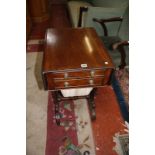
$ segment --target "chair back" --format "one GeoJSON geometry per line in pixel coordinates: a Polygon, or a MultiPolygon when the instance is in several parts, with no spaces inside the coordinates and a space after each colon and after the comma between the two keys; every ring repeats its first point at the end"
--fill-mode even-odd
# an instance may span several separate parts
{"type": "Polygon", "coordinates": [[[118,34],[118,35],[122,40],[126,40],[129,41],[129,8],[128,6],[124,14],[122,24],[121,22],[120,28],[118,34]]]}
{"type": "Polygon", "coordinates": [[[127,7],[127,6],[129,2],[129,0],[91,0],[93,5],[95,6],[106,7],[127,7]]]}
{"type": "MultiPolygon", "coordinates": [[[[92,20],[94,18],[103,19],[107,19],[115,17],[121,17],[123,16],[126,9],[125,7],[116,8],[100,7],[88,7],[88,11],[86,15],[87,16],[85,21],[84,22],[84,27],[91,27],[95,28],[95,29],[97,32],[99,36],[104,36],[104,32],[102,27],[101,25],[97,23],[92,20]]],[[[111,36],[117,36],[120,26],[121,22],[117,21],[119,22],[110,22],[106,23],[106,26],[108,31],[108,35],[111,36]]]]}
{"type": "MultiPolygon", "coordinates": [[[[94,6],[92,7],[88,7],[88,13],[87,11],[86,17],[83,24],[84,27],[94,27],[97,32],[99,36],[103,36],[103,30],[100,24],[98,24],[92,21],[93,18],[104,19],[116,17],[123,17],[124,14],[129,5],[129,0],[92,0],[92,2],[94,6]]],[[[120,22],[108,22],[110,23],[106,23],[106,26],[108,31],[108,35],[111,36],[117,36],[120,28],[121,24],[120,22]]]]}

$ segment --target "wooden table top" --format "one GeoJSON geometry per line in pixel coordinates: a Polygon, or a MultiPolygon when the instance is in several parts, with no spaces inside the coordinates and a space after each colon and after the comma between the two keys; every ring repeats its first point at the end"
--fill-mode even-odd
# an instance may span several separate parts
{"type": "Polygon", "coordinates": [[[111,59],[108,54],[102,42],[93,28],[65,28],[61,29],[48,29],[46,34],[45,43],[45,48],[43,62],[43,73],[47,72],[62,71],[66,70],[70,71],[76,69],[76,70],[87,69],[85,70],[90,69],[95,68],[93,69],[110,68],[114,68],[114,66],[111,59]]]}

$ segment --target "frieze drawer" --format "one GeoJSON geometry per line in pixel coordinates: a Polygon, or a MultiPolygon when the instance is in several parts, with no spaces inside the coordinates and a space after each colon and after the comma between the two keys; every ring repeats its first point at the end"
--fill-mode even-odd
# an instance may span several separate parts
{"type": "Polygon", "coordinates": [[[51,80],[53,79],[49,80],[48,78],[48,88],[49,90],[56,89],[61,89],[70,88],[85,87],[90,87],[99,86],[103,85],[104,79],[103,77],[95,77],[97,78],[93,78],[77,79],[61,80],[51,80]]]}
{"type": "Polygon", "coordinates": [[[94,74],[92,75],[91,75],[90,71],[85,73],[86,72],[68,72],[67,71],[68,75],[65,75],[65,71],[64,73],[54,73],[56,72],[47,73],[43,74],[44,84],[46,86],[45,88],[49,90],[65,88],[88,87],[93,86],[91,87],[97,86],[101,86],[107,84],[109,78],[108,78],[111,72],[111,69],[106,69],[105,71],[103,70],[95,70],[95,72],[91,74],[94,74]],[[77,76],[80,74],[82,76],[77,76]],[[68,77],[63,77],[66,76],[68,77]],[[62,78],[57,78],[60,77],[62,78]]]}
{"type": "Polygon", "coordinates": [[[52,74],[53,78],[60,79],[75,78],[90,77],[100,76],[104,76],[104,70],[91,70],[89,71],[84,71],[70,72],[62,72],[64,73],[60,72],[55,73],[57,72],[54,72],[52,74]]]}

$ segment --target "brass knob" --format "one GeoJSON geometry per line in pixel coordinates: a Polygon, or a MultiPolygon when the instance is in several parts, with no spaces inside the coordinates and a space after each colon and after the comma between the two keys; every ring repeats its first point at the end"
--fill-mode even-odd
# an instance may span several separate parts
{"type": "Polygon", "coordinates": [[[91,85],[95,84],[94,83],[94,82],[91,78],[89,81],[90,86],[91,85]]]}
{"type": "Polygon", "coordinates": [[[64,86],[67,87],[69,86],[69,83],[68,82],[64,82],[64,86]]]}
{"type": "Polygon", "coordinates": [[[95,71],[92,70],[90,73],[91,77],[94,77],[95,71]]]}
{"type": "Polygon", "coordinates": [[[65,79],[68,78],[68,73],[64,73],[64,77],[65,79]]]}

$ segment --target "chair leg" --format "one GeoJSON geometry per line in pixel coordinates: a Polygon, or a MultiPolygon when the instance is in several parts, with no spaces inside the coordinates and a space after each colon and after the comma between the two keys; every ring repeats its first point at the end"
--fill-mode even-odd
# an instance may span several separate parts
{"type": "Polygon", "coordinates": [[[120,51],[121,59],[121,63],[119,67],[121,69],[123,69],[126,65],[126,60],[125,62],[126,56],[126,54],[123,46],[120,45],[118,48],[119,53],[120,51]]]}

